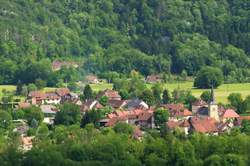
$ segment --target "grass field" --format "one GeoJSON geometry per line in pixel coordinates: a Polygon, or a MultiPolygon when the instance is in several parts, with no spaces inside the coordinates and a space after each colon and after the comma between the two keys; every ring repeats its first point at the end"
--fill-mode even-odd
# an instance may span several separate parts
{"type": "MultiPolygon", "coordinates": [[[[227,102],[227,98],[230,93],[241,93],[244,98],[248,95],[250,95],[250,83],[244,83],[240,84],[224,84],[219,87],[216,89],[215,90],[216,100],[219,102],[225,103],[227,102]]],[[[192,94],[197,97],[199,97],[203,91],[205,91],[208,89],[197,89],[193,88],[193,82],[183,82],[179,83],[170,83],[164,84],[164,88],[169,90],[172,91],[177,88],[188,90],[191,90],[192,94]]],[[[91,86],[94,91],[98,91],[106,89],[112,89],[112,84],[109,84],[105,83],[103,84],[92,84],[91,86]]],[[[153,85],[151,84],[147,84],[148,87],[150,87],[153,85]]]]}
{"type": "MultiPolygon", "coordinates": [[[[215,90],[216,100],[219,102],[225,103],[227,102],[227,98],[230,93],[241,93],[244,98],[248,95],[250,95],[250,83],[245,83],[241,84],[224,84],[219,87],[216,89],[215,90]]],[[[164,84],[164,88],[168,89],[168,90],[172,91],[177,88],[188,90],[191,90],[192,94],[197,97],[199,97],[202,92],[207,90],[198,89],[192,88],[193,82],[182,82],[180,83],[170,83],[164,84]]],[[[94,91],[98,91],[106,89],[112,89],[113,84],[104,83],[100,83],[102,84],[91,84],[91,86],[94,91]]],[[[2,92],[4,88],[5,90],[11,93],[12,93],[15,91],[16,87],[12,85],[0,85],[0,99],[3,95],[3,93],[2,92]]],[[[51,91],[55,90],[55,88],[45,88],[44,91],[51,91]]],[[[153,85],[151,84],[147,84],[148,87],[150,87],[153,85]]]]}

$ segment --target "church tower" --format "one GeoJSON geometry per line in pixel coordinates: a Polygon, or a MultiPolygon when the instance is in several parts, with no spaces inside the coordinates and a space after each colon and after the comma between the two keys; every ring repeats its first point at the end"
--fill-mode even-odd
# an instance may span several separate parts
{"type": "Polygon", "coordinates": [[[213,118],[218,122],[220,121],[219,117],[218,106],[216,103],[215,99],[213,86],[212,85],[211,92],[211,99],[209,103],[208,109],[208,113],[209,117],[213,118]]]}

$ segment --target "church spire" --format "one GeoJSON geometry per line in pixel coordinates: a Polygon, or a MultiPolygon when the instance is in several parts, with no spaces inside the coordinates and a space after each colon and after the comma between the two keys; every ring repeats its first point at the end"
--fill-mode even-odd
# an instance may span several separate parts
{"type": "Polygon", "coordinates": [[[213,84],[211,87],[211,93],[210,102],[211,104],[215,104],[215,100],[214,91],[213,84]]]}

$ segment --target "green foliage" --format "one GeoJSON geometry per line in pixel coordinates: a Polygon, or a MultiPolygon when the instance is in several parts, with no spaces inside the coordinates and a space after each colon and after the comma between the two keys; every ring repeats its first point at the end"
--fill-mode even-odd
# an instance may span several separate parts
{"type": "Polygon", "coordinates": [[[228,97],[228,101],[229,101],[231,106],[235,108],[236,108],[237,113],[242,114],[246,112],[246,104],[242,98],[241,94],[239,93],[231,93],[228,97]]]}
{"type": "Polygon", "coordinates": [[[149,89],[147,89],[143,91],[140,97],[140,99],[141,99],[147,103],[147,104],[151,106],[154,105],[155,101],[154,95],[152,91],[149,89]]]}
{"type": "Polygon", "coordinates": [[[60,111],[56,113],[55,120],[54,119],[55,124],[59,124],[66,125],[66,126],[76,124],[80,124],[81,119],[80,108],[79,106],[71,103],[66,103],[64,104],[60,107],[60,111]]]}
{"type": "Polygon", "coordinates": [[[27,123],[33,127],[36,127],[43,121],[44,117],[44,116],[40,108],[38,107],[33,106],[25,109],[23,109],[24,113],[24,118],[29,122],[27,123]],[[36,120],[37,125],[34,125],[34,124],[36,120]]]}
{"type": "Polygon", "coordinates": [[[108,97],[106,96],[102,96],[99,100],[99,101],[101,105],[106,106],[108,101],[108,97]]]}
{"type": "Polygon", "coordinates": [[[36,79],[41,79],[47,82],[48,86],[54,86],[61,82],[72,82],[81,78],[77,76],[83,68],[89,72],[101,75],[111,83],[122,73],[126,74],[133,70],[139,71],[145,76],[152,73],[169,73],[182,74],[183,80],[188,75],[194,75],[204,66],[214,66],[223,70],[226,81],[231,82],[249,82],[249,67],[250,63],[249,56],[250,50],[247,43],[250,43],[248,22],[249,10],[245,7],[248,3],[244,0],[234,1],[223,0],[223,2],[214,0],[204,2],[187,0],[171,1],[162,0],[154,2],[148,0],[135,2],[134,0],[126,1],[117,0],[105,1],[73,1],[69,3],[62,1],[48,1],[40,3],[33,1],[21,1],[1,2],[2,9],[0,20],[1,24],[0,29],[1,33],[0,46],[0,84],[10,84],[17,83],[19,79],[24,83],[34,83],[36,79]],[[51,62],[56,59],[81,61],[84,65],[79,71],[65,67],[60,71],[52,72],[50,67],[51,62]]]}
{"type": "Polygon", "coordinates": [[[171,97],[169,92],[166,88],[163,92],[162,99],[163,104],[167,104],[171,102],[171,97]]]}
{"type": "Polygon", "coordinates": [[[223,76],[221,70],[217,68],[209,67],[203,67],[198,73],[195,79],[194,83],[194,87],[205,89],[211,88],[213,86],[215,88],[222,84],[223,80],[223,76]]]}
{"type": "Polygon", "coordinates": [[[84,88],[83,94],[84,96],[85,101],[86,100],[93,99],[93,92],[90,86],[91,85],[86,85],[84,88]]]}
{"type": "Polygon", "coordinates": [[[102,117],[101,112],[101,110],[97,109],[98,110],[94,109],[93,110],[86,112],[83,117],[81,122],[81,126],[84,127],[88,124],[91,123],[93,123],[97,128],[99,125],[99,121],[102,117]]]}
{"type": "Polygon", "coordinates": [[[167,121],[169,117],[169,113],[168,110],[161,108],[157,109],[154,113],[154,120],[156,125],[158,126],[165,125],[165,124],[167,121]]]}
{"type": "Polygon", "coordinates": [[[0,128],[7,129],[11,126],[12,122],[12,116],[6,111],[1,111],[0,109],[0,128]]]}
{"type": "Polygon", "coordinates": [[[114,131],[117,133],[123,134],[127,134],[131,135],[132,134],[134,129],[133,128],[132,126],[126,123],[125,123],[119,122],[121,123],[117,123],[114,127],[114,131]]]}
{"type": "Polygon", "coordinates": [[[207,102],[211,101],[211,92],[209,91],[206,91],[202,92],[202,94],[200,96],[201,99],[207,102]]]}
{"type": "Polygon", "coordinates": [[[40,90],[44,88],[44,86],[45,88],[47,84],[46,81],[45,81],[41,79],[36,79],[35,82],[35,84],[38,90],[40,90]]]}
{"type": "Polygon", "coordinates": [[[162,84],[157,84],[159,83],[155,84],[152,88],[151,87],[155,101],[156,104],[161,104],[161,99],[162,101],[161,96],[163,89],[161,85],[162,84]]]}

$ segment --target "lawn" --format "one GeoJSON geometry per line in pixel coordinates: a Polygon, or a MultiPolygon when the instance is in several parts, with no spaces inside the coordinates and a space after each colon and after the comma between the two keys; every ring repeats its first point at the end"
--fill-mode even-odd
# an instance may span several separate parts
{"type": "MultiPolygon", "coordinates": [[[[227,98],[230,93],[241,93],[244,98],[248,95],[250,95],[250,83],[240,83],[238,84],[224,84],[219,87],[216,90],[215,88],[215,93],[217,102],[227,103],[227,98]]],[[[168,90],[172,91],[177,88],[188,90],[191,90],[192,94],[197,97],[199,97],[203,91],[210,90],[208,89],[197,89],[193,88],[193,82],[181,82],[179,83],[170,83],[164,84],[164,88],[168,89],[168,90]]],[[[104,84],[91,84],[91,86],[94,91],[98,91],[106,89],[112,89],[112,84],[102,83],[104,84]]],[[[151,84],[147,84],[148,87],[150,87],[153,85],[151,84]]]]}
{"type": "MultiPolygon", "coordinates": [[[[248,95],[250,95],[250,83],[244,83],[240,84],[224,84],[219,87],[216,89],[215,90],[216,100],[219,102],[225,103],[227,102],[227,98],[230,93],[241,93],[244,98],[248,95]]],[[[170,83],[164,84],[164,88],[168,89],[168,90],[172,91],[177,88],[189,90],[191,90],[192,94],[197,97],[199,97],[202,92],[206,90],[192,88],[193,82],[181,82],[179,83],[170,83]]],[[[101,83],[99,84],[91,84],[91,88],[95,91],[98,91],[106,89],[112,89],[112,84],[105,83],[101,83]]],[[[16,87],[12,85],[0,85],[0,99],[3,95],[2,90],[5,89],[6,89],[6,91],[14,93],[13,92],[15,91],[16,87]]],[[[45,88],[44,91],[51,91],[55,90],[55,88],[45,88]]],[[[147,84],[148,87],[150,87],[153,85],[151,84],[147,84]]]]}

